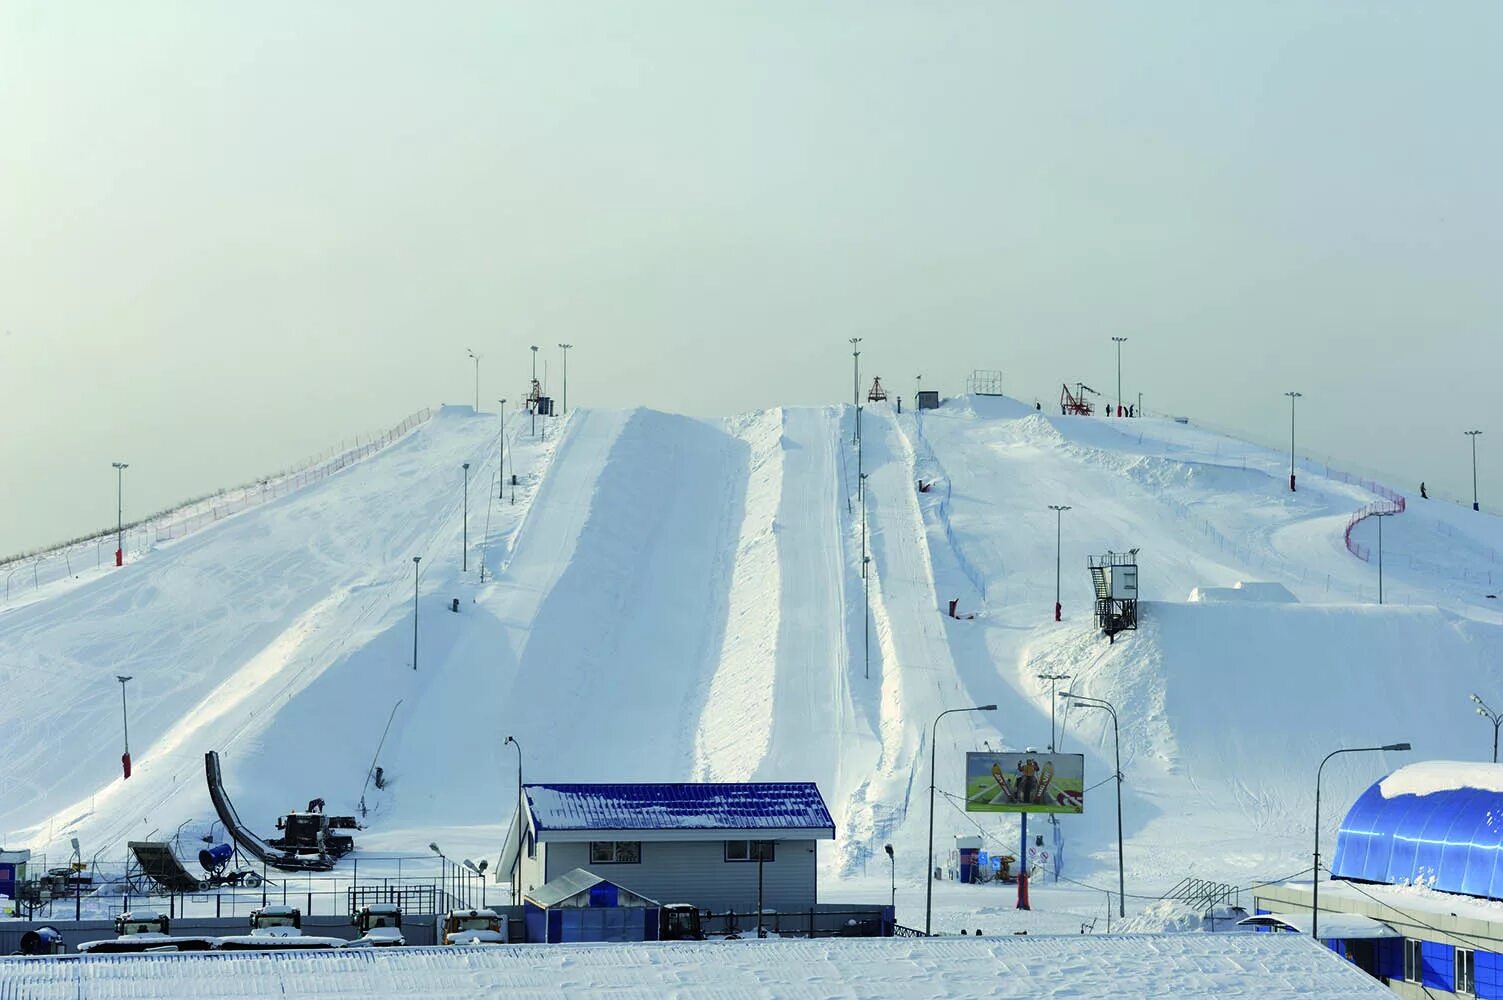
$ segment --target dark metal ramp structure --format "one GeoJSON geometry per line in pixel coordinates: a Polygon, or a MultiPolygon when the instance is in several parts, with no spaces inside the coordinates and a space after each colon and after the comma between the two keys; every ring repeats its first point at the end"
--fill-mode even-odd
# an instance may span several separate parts
{"type": "Polygon", "coordinates": [[[207,883],[188,872],[173,852],[170,844],[162,842],[133,842],[127,842],[137,870],[128,873],[130,880],[149,879],[170,893],[185,893],[196,892],[203,888],[207,883]]]}
{"type": "Polygon", "coordinates": [[[224,790],[218,751],[208,751],[205,755],[206,778],[210,796],[220,820],[231,838],[247,853],[273,867],[287,871],[328,871],[334,867],[334,860],[324,855],[306,857],[273,847],[242,824],[234,807],[224,790]]]}

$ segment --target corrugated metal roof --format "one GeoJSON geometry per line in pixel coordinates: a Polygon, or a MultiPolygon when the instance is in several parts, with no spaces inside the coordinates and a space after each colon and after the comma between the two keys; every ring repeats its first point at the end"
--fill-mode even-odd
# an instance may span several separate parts
{"type": "Polygon", "coordinates": [[[814,782],[790,783],[526,784],[524,792],[536,830],[796,830],[827,831],[833,836],[834,823],[814,782]]]}

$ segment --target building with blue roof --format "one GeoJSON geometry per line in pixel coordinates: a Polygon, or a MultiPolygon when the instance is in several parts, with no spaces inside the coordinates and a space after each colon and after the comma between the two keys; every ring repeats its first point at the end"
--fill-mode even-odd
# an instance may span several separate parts
{"type": "MultiPolygon", "coordinates": [[[[1320,882],[1318,932],[1323,942],[1406,997],[1503,997],[1503,764],[1430,760],[1404,767],[1373,784],[1352,805],[1339,826],[1329,880],[1320,882]]],[[[1257,916],[1248,920],[1308,933],[1313,899],[1310,882],[1265,886],[1255,893],[1257,916]]]]}
{"type": "Polygon", "coordinates": [[[529,784],[522,787],[521,805],[508,830],[497,871],[499,880],[511,879],[514,899],[521,899],[576,868],[586,870],[640,896],[717,912],[754,913],[760,907],[787,913],[813,910],[817,903],[817,842],[835,839],[834,822],[815,784],[807,782],[755,782],[745,783],[529,784]]]}

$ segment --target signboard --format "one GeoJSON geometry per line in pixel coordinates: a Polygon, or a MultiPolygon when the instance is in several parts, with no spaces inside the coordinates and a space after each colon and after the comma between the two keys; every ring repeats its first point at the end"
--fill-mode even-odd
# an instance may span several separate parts
{"type": "Polygon", "coordinates": [[[1017,812],[1078,814],[1083,812],[1084,754],[969,752],[966,764],[966,812],[1017,812]]]}

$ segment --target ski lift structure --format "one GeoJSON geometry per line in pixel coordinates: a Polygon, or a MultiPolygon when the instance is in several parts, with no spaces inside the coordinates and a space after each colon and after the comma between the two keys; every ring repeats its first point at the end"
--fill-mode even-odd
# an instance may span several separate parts
{"type": "Polygon", "coordinates": [[[1093,406],[1086,395],[1101,395],[1097,391],[1081,382],[1077,382],[1076,392],[1072,393],[1068,384],[1062,384],[1060,403],[1062,415],[1093,415],[1093,406]]]}
{"type": "Polygon", "coordinates": [[[888,400],[888,395],[885,389],[882,385],[880,377],[875,377],[871,388],[868,394],[868,402],[872,403],[879,402],[884,402],[888,400]]]}
{"type": "Polygon", "coordinates": [[[1117,632],[1137,629],[1138,580],[1137,547],[1126,553],[1108,552],[1101,556],[1088,556],[1088,565],[1093,581],[1097,625],[1113,643],[1117,632]]]}

